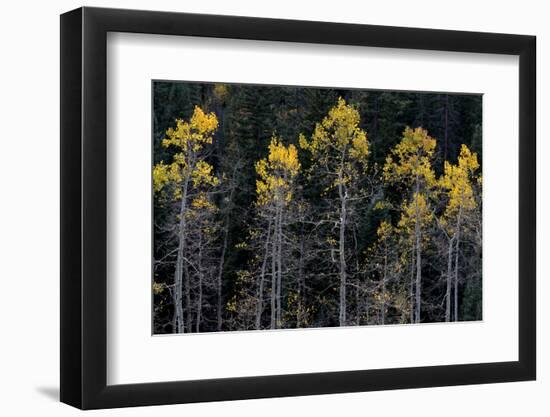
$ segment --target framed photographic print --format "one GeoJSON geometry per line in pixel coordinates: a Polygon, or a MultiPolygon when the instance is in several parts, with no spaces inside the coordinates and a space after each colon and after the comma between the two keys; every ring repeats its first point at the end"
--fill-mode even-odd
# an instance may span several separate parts
{"type": "Polygon", "coordinates": [[[85,409],[531,380],[536,376],[535,257],[535,37],[528,36],[240,17],[90,8],[81,8],[61,15],[61,401],[85,409]]]}

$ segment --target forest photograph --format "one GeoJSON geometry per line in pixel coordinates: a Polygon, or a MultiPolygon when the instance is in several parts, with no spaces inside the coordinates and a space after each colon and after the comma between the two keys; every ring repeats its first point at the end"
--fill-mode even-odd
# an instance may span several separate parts
{"type": "Polygon", "coordinates": [[[482,94],[308,87],[152,80],[152,266],[153,334],[167,334],[460,322],[482,320],[482,94]]]}

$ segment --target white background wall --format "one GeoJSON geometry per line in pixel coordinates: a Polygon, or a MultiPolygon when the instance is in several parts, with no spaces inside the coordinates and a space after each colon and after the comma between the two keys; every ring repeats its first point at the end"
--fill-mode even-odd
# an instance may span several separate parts
{"type": "MultiPolygon", "coordinates": [[[[58,402],[59,292],[59,14],[82,5],[79,1],[61,0],[54,3],[34,1],[4,2],[0,16],[0,185],[2,200],[0,207],[0,316],[2,333],[0,345],[0,414],[8,416],[26,415],[57,416],[75,415],[78,411],[58,402]]],[[[550,219],[543,214],[550,206],[550,191],[543,186],[550,178],[550,165],[543,166],[550,147],[543,139],[550,131],[543,118],[550,96],[550,87],[544,73],[548,74],[550,30],[544,2],[535,0],[487,2],[465,0],[453,2],[415,0],[387,1],[318,0],[314,1],[282,0],[266,2],[250,0],[211,0],[202,2],[126,0],[117,2],[88,0],[85,5],[223,14],[227,14],[419,27],[533,34],[538,37],[538,306],[538,381],[534,382],[291,398],[99,411],[93,415],[119,415],[138,416],[163,415],[246,416],[305,415],[318,416],[351,415],[464,416],[468,415],[529,416],[547,416],[550,412],[550,367],[547,357],[550,341],[550,303],[543,303],[550,295],[550,284],[545,280],[550,268],[545,260],[550,249],[550,219]]]]}

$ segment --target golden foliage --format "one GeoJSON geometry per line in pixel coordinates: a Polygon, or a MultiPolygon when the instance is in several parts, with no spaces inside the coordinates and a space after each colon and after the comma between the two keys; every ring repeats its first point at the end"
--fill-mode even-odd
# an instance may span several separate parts
{"type": "Polygon", "coordinates": [[[433,215],[430,209],[429,204],[425,195],[421,193],[414,193],[410,202],[405,201],[402,206],[402,210],[401,217],[398,223],[398,227],[403,231],[407,232],[411,236],[418,220],[420,227],[427,226],[433,219],[433,215]]]}
{"type": "Polygon", "coordinates": [[[437,141],[428,135],[427,131],[419,127],[415,129],[408,127],[404,131],[402,141],[395,146],[391,153],[386,159],[386,163],[383,170],[384,180],[390,183],[401,181],[408,183],[414,182],[418,178],[424,181],[429,188],[435,184],[435,177],[431,166],[431,162],[437,141]]]}
{"type": "MultiPolygon", "coordinates": [[[[479,166],[476,153],[472,153],[468,147],[463,144],[458,159],[458,163],[454,165],[445,160],[444,173],[439,181],[439,185],[446,193],[448,197],[448,201],[445,213],[445,218],[455,217],[460,209],[469,210],[474,209],[476,205],[472,183],[473,177],[479,166]]],[[[481,177],[477,177],[478,184],[481,184],[481,177]]]]}
{"type": "Polygon", "coordinates": [[[185,153],[192,149],[195,152],[199,151],[204,144],[211,144],[213,139],[212,136],[217,129],[218,121],[215,113],[205,114],[201,108],[196,106],[190,121],[186,122],[181,119],[176,119],[176,129],[169,128],[166,133],[167,137],[163,141],[163,146],[167,147],[173,145],[180,149],[185,153]]]}
{"type": "Polygon", "coordinates": [[[359,127],[360,119],[359,113],[354,107],[347,105],[344,99],[340,97],[336,106],[330,109],[328,115],[324,118],[322,122],[317,124],[309,142],[304,135],[300,135],[299,140],[300,147],[311,152],[314,157],[324,163],[332,156],[339,156],[343,155],[345,160],[349,160],[366,165],[368,154],[369,156],[369,146],[366,132],[359,127]]]}
{"type": "Polygon", "coordinates": [[[380,224],[377,230],[377,235],[379,239],[379,241],[384,242],[386,241],[392,236],[393,232],[393,228],[391,224],[387,221],[383,220],[380,224]]]}
{"type": "Polygon", "coordinates": [[[157,192],[161,190],[170,180],[170,174],[169,176],[170,171],[169,166],[165,165],[162,160],[160,163],[154,166],[153,171],[153,183],[154,191],[157,192]]]}
{"type": "Polygon", "coordinates": [[[292,182],[295,176],[299,173],[301,166],[299,161],[296,147],[293,145],[286,146],[275,136],[273,136],[269,146],[269,153],[267,158],[262,159],[256,163],[256,172],[260,178],[256,182],[257,205],[264,205],[272,201],[281,202],[289,202],[292,198],[292,182]]]}
{"type": "Polygon", "coordinates": [[[165,288],[165,284],[154,281],[152,285],[153,293],[156,295],[162,294],[165,288]]]}
{"type": "Polygon", "coordinates": [[[194,169],[191,174],[194,186],[196,187],[200,185],[208,185],[215,186],[219,184],[219,179],[213,175],[213,167],[206,162],[201,160],[197,162],[194,169]]]}
{"type": "Polygon", "coordinates": [[[216,206],[209,200],[208,196],[204,193],[200,193],[198,196],[193,199],[191,205],[193,209],[203,209],[212,210],[212,211],[216,210],[216,206]]]}
{"type": "MultiPolygon", "coordinates": [[[[202,185],[215,186],[220,182],[213,172],[213,167],[201,158],[199,152],[207,145],[212,144],[214,133],[219,125],[215,113],[206,114],[200,107],[196,106],[189,122],[177,118],[176,122],[176,128],[169,128],[166,133],[166,137],[162,142],[163,147],[174,147],[178,150],[173,157],[173,162],[168,165],[162,161],[153,167],[153,187],[155,192],[161,192],[165,186],[170,184],[174,186],[173,195],[175,199],[180,199],[182,195],[181,187],[183,182],[192,181],[194,188],[202,185]]],[[[204,204],[200,201],[193,204],[204,204]]]]}
{"type": "Polygon", "coordinates": [[[313,168],[320,168],[334,178],[325,190],[326,193],[338,186],[350,184],[366,171],[369,152],[369,145],[366,132],[360,128],[360,118],[359,113],[354,107],[347,105],[345,100],[340,97],[336,106],[330,109],[327,116],[321,122],[317,124],[309,141],[302,133],[299,138],[299,143],[301,148],[310,152],[313,158],[313,168]]]}

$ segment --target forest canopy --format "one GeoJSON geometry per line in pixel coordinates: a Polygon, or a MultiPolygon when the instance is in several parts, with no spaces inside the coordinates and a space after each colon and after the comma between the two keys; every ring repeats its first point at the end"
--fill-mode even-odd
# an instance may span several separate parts
{"type": "Polygon", "coordinates": [[[154,334],[465,321],[482,319],[482,99],[481,95],[208,83],[153,81],[153,157],[152,178],[154,214],[153,223],[153,316],[154,334]]]}

